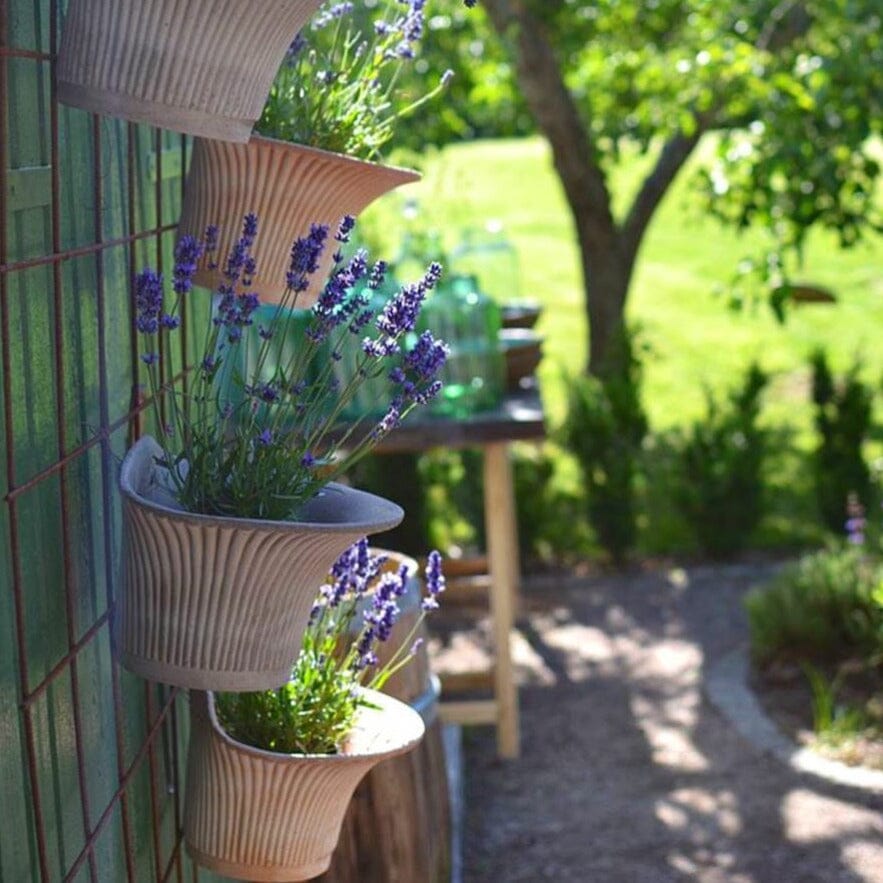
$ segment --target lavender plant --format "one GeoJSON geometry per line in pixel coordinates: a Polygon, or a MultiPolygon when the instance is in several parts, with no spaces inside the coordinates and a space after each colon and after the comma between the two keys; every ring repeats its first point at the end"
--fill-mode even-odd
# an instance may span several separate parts
{"type": "Polygon", "coordinates": [[[256,131],[262,135],[370,160],[378,158],[381,149],[392,137],[396,121],[436,97],[447,85],[454,73],[448,70],[429,92],[419,97],[405,95],[398,85],[403,68],[415,60],[424,31],[426,0],[382,0],[374,5],[378,14],[372,19],[370,4],[347,2],[325,3],[309,25],[293,43],[275,81],[256,131]]]}
{"type": "Polygon", "coordinates": [[[420,640],[414,641],[426,614],[438,607],[438,596],[446,589],[439,552],[430,553],[425,571],[426,596],[417,622],[384,664],[378,663],[378,648],[389,641],[400,614],[399,601],[406,591],[409,575],[406,565],[387,571],[388,558],[371,552],[365,539],[345,552],[332,568],[332,581],[321,588],[291,680],[279,690],[253,693],[224,693],[216,695],[216,707],[220,723],[233,738],[245,744],[278,753],[331,754],[338,752],[351,732],[359,709],[371,705],[361,688],[379,689],[416,654],[420,640]]]}
{"type": "Polygon", "coordinates": [[[198,513],[272,520],[293,519],[303,503],[363,457],[414,408],[431,400],[442,388],[437,376],[447,357],[447,347],[430,333],[413,334],[422,304],[441,276],[442,266],[433,263],[420,281],[399,287],[376,314],[370,307],[373,293],[383,284],[387,265],[382,261],[371,264],[364,249],[345,259],[341,251],[353,231],[355,220],[346,216],[333,236],[326,225],[314,225],[309,234],[294,241],[282,301],[256,335],[243,333],[254,325],[260,299],[249,289],[258,269],[251,250],[259,229],[255,215],[245,217],[241,236],[224,262],[214,318],[208,326],[202,355],[187,393],[161,385],[160,341],[177,332],[181,307],[190,293],[198,260],[206,253],[213,262],[219,231],[210,227],[202,241],[186,235],[176,245],[173,279],[174,305],[167,311],[162,276],[148,268],[135,278],[136,328],[149,344],[143,356],[160,424],[166,482],[184,509],[198,513]],[[340,430],[340,416],[363,382],[387,372],[395,393],[378,422],[358,421],[340,430]],[[310,312],[304,335],[296,347],[285,347],[298,295],[307,289],[325,247],[335,247],[332,275],[310,312]],[[343,380],[334,371],[345,338],[359,338],[360,353],[351,376],[343,380]],[[317,375],[309,370],[322,348],[329,355],[317,375]],[[253,366],[243,375],[241,365],[253,366]]]}

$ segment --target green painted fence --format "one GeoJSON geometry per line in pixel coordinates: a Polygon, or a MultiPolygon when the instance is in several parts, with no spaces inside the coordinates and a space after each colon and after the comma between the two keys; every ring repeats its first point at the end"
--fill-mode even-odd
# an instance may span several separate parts
{"type": "MultiPolygon", "coordinates": [[[[113,665],[108,621],[118,568],[120,506],[115,487],[118,463],[139,420],[130,414],[140,388],[131,330],[130,278],[144,262],[169,266],[174,230],[178,214],[186,147],[179,136],[52,105],[52,26],[60,27],[63,11],[46,0],[0,0],[0,100],[5,108],[2,155],[0,286],[3,360],[0,369],[0,661],[0,883],[73,880],[97,883],[198,879],[179,842],[187,722],[186,695],[143,682],[113,665]]],[[[187,355],[183,348],[172,355],[176,370],[187,355]]]]}

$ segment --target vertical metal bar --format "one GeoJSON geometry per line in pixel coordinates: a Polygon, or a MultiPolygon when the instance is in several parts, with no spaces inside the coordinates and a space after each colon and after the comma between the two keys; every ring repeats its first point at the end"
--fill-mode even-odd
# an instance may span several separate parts
{"type": "MultiPolygon", "coordinates": [[[[135,149],[136,127],[130,122],[127,127],[127,233],[129,237],[128,268],[130,298],[134,298],[134,283],[137,263],[136,244],[133,238],[136,228],[135,205],[135,149]]],[[[134,323],[130,322],[129,332],[130,338],[130,366],[132,381],[131,407],[132,419],[130,424],[129,443],[133,443],[142,433],[142,418],[141,413],[142,393],[138,382],[139,374],[139,361],[137,337],[134,323]]]]}
{"type": "MultiPolygon", "coordinates": [[[[155,217],[155,228],[156,264],[157,272],[162,275],[164,269],[161,226],[162,186],[162,132],[158,128],[153,131],[154,152],[155,156],[156,179],[154,183],[155,217]]],[[[166,345],[166,335],[160,334],[158,338],[159,370],[160,388],[165,389],[167,378],[174,374],[173,367],[166,362],[171,356],[166,345]]],[[[160,423],[159,432],[164,432],[169,412],[166,405],[166,394],[162,394],[159,401],[160,423]]]]}
{"type": "MultiPolygon", "coordinates": [[[[157,781],[157,769],[155,749],[155,742],[152,738],[148,744],[148,766],[149,772],[152,837],[155,877],[157,881],[162,881],[162,864],[159,811],[158,798],[156,785],[157,781]]],[[[156,712],[154,698],[155,685],[146,681],[144,686],[148,725],[152,727],[156,712]]]]}
{"type": "MultiPolygon", "coordinates": [[[[181,798],[182,794],[180,785],[179,764],[180,760],[178,742],[177,703],[170,708],[170,726],[166,729],[169,733],[171,744],[171,759],[172,779],[171,786],[173,799],[174,821],[176,838],[179,846],[182,838],[181,798]]],[[[176,874],[177,883],[183,883],[182,849],[178,848],[175,856],[176,874]]]]}
{"type": "MultiPolygon", "coordinates": [[[[111,523],[113,483],[111,473],[112,453],[109,435],[109,394],[108,389],[105,279],[104,251],[96,251],[96,295],[99,384],[99,418],[102,435],[100,448],[103,519],[103,541],[105,553],[106,608],[112,612],[114,604],[114,581],[113,532],[111,523]]],[[[102,143],[101,120],[96,114],[92,117],[93,155],[94,236],[96,244],[103,241],[102,207],[104,198],[103,185],[102,143]]],[[[116,664],[111,664],[111,673],[118,784],[122,784],[125,773],[125,751],[123,715],[119,682],[119,671],[116,664]]],[[[129,883],[135,882],[134,850],[128,796],[124,789],[120,796],[120,802],[126,872],[129,883]]],[[[111,625],[111,643],[113,646],[113,634],[111,625]]]]}
{"type": "MultiPolygon", "coordinates": [[[[191,308],[192,299],[181,312],[181,320],[180,333],[182,368],[186,369],[189,365],[188,358],[188,339],[191,308]]],[[[183,134],[180,139],[181,149],[181,197],[182,206],[186,190],[187,172],[187,138],[183,134]]],[[[182,384],[182,395],[186,398],[189,391],[189,372],[185,372],[182,384]]]]}
{"type": "MultiPolygon", "coordinates": [[[[58,0],[50,0],[49,11],[50,43],[50,159],[52,192],[51,207],[51,235],[53,252],[61,253],[60,159],[59,142],[59,116],[56,68],[58,19],[58,0]]],[[[65,457],[67,446],[64,353],[65,344],[62,289],[63,285],[62,262],[55,262],[52,269],[53,291],[57,447],[59,459],[65,457]]],[[[72,581],[72,552],[70,532],[70,505],[67,470],[63,467],[58,477],[61,512],[61,530],[63,569],[68,645],[69,651],[76,643],[76,606],[72,581]]],[[[77,658],[73,656],[70,662],[70,676],[75,748],[81,809],[86,842],[90,840],[92,831],[87,778],[83,746],[77,658]]],[[[94,852],[89,852],[90,879],[97,883],[97,868],[94,852]]]]}
{"type": "MultiPolygon", "coordinates": [[[[28,693],[29,683],[28,663],[26,647],[17,501],[7,502],[11,576],[15,627],[16,655],[19,679],[19,694],[23,702],[28,693]]],[[[6,272],[0,271],[0,344],[3,376],[4,428],[6,439],[6,458],[5,467],[7,488],[12,489],[15,484],[15,445],[11,378],[9,280],[6,272]]],[[[42,883],[49,883],[50,878],[48,862],[42,798],[36,759],[35,735],[31,708],[22,708],[22,722],[39,872],[42,883]]],[[[0,266],[7,264],[8,250],[8,232],[6,203],[8,158],[7,150],[8,116],[8,58],[4,54],[0,58],[0,191],[4,196],[4,204],[0,213],[0,266]]],[[[6,47],[8,40],[8,8],[5,0],[0,3],[0,46],[6,47]]]]}

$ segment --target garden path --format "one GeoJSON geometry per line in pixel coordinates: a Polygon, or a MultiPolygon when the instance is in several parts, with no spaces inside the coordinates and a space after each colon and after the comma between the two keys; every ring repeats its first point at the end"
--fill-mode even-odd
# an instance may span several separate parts
{"type": "Polygon", "coordinates": [[[475,729],[465,734],[465,883],[571,883],[883,883],[883,795],[869,795],[799,774],[745,742],[703,697],[703,678],[717,660],[747,638],[741,600],[745,592],[771,571],[767,565],[638,572],[622,576],[533,580],[528,583],[516,653],[522,678],[523,757],[517,762],[497,762],[493,732],[475,729]]]}

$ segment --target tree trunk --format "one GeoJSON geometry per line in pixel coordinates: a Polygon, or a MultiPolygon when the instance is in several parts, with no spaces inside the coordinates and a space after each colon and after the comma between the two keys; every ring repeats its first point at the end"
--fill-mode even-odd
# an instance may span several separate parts
{"type": "Polygon", "coordinates": [[[621,255],[620,236],[613,236],[610,247],[598,248],[593,238],[588,240],[580,236],[580,247],[585,290],[585,303],[589,332],[589,348],[586,370],[596,376],[617,373],[621,367],[616,360],[622,350],[613,345],[623,328],[625,307],[634,262],[621,255]]]}

